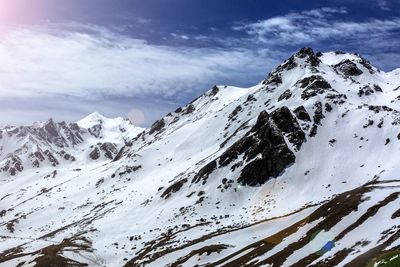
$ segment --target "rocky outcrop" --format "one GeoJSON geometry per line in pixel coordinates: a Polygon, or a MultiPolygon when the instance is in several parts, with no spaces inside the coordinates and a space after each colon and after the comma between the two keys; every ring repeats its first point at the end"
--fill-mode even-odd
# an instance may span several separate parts
{"type": "Polygon", "coordinates": [[[22,172],[23,168],[24,169],[21,159],[17,156],[11,156],[6,162],[3,166],[1,170],[4,172],[8,172],[11,176],[15,176],[17,173],[22,172]]]}
{"type": "Polygon", "coordinates": [[[302,130],[296,119],[288,108],[284,106],[278,109],[271,113],[271,118],[281,131],[288,135],[288,139],[291,143],[295,145],[296,149],[299,150],[301,146],[306,140],[305,134],[302,130]]]}
{"type": "Polygon", "coordinates": [[[322,103],[320,102],[316,102],[314,106],[315,110],[314,116],[313,117],[314,123],[321,125],[321,121],[323,117],[324,118],[322,107],[322,103]]]}
{"type": "Polygon", "coordinates": [[[94,137],[99,138],[101,137],[102,127],[102,125],[101,124],[97,124],[95,125],[94,125],[88,129],[89,133],[94,136],[94,137]]]}
{"type": "Polygon", "coordinates": [[[102,155],[106,158],[111,160],[114,159],[115,155],[117,155],[118,151],[117,147],[115,144],[108,142],[104,143],[98,143],[90,153],[89,156],[92,160],[96,160],[100,158],[102,155]]]}
{"type": "Polygon", "coordinates": [[[335,70],[342,74],[346,77],[354,76],[358,76],[362,74],[363,72],[358,68],[356,64],[348,59],[346,59],[342,61],[334,66],[335,70]]]}
{"type": "Polygon", "coordinates": [[[325,117],[323,114],[323,112],[322,103],[318,101],[318,102],[315,103],[314,108],[315,109],[313,119],[314,123],[311,129],[309,136],[312,137],[316,136],[318,128],[318,125],[321,125],[321,120],[325,117]]]}
{"type": "Polygon", "coordinates": [[[29,134],[40,137],[42,139],[47,141],[48,143],[53,144],[60,148],[63,148],[76,145],[82,142],[83,139],[80,133],[84,129],[80,129],[75,123],[71,124],[68,124],[64,122],[56,123],[51,119],[45,123],[43,127],[38,127],[40,128],[30,126],[26,127],[22,130],[25,134],[25,135],[29,134]]]}
{"type": "Polygon", "coordinates": [[[292,151],[288,147],[283,137],[282,133],[277,130],[274,126],[274,124],[269,115],[266,111],[262,111],[259,115],[256,123],[248,134],[243,138],[248,139],[244,142],[240,142],[240,144],[253,144],[244,153],[244,160],[249,163],[244,166],[238,179],[238,182],[245,185],[254,186],[262,184],[269,180],[271,178],[279,176],[289,165],[295,162],[295,157],[292,151]]]}
{"type": "Polygon", "coordinates": [[[209,175],[219,167],[225,167],[233,163],[230,170],[234,171],[239,166],[244,166],[238,178],[238,182],[244,185],[254,186],[259,185],[264,183],[272,177],[277,177],[291,164],[295,162],[295,157],[292,151],[288,147],[283,136],[283,132],[287,132],[291,140],[295,143],[296,147],[301,145],[305,138],[297,122],[290,113],[283,109],[276,112],[274,116],[277,120],[280,118],[286,120],[281,122],[277,125],[273,118],[265,111],[261,112],[258,117],[255,125],[239,140],[231,146],[218,158],[210,162],[202,168],[199,171],[193,178],[192,183],[197,183],[201,181],[205,184],[209,175]],[[235,162],[240,158],[244,160],[240,162],[235,162]]]}
{"type": "Polygon", "coordinates": [[[167,199],[174,193],[179,191],[182,187],[187,181],[187,178],[185,178],[183,179],[178,181],[172,184],[172,185],[165,189],[165,190],[161,195],[162,198],[167,199]]]}
{"type": "Polygon", "coordinates": [[[282,83],[282,78],[280,73],[278,72],[271,72],[268,76],[263,82],[264,85],[278,85],[282,83]]]}
{"type": "Polygon", "coordinates": [[[315,54],[314,53],[313,49],[312,49],[308,47],[305,47],[301,49],[295,55],[300,58],[306,58],[306,62],[310,64],[312,66],[310,67],[315,67],[319,65],[321,62],[317,55],[315,54]]]}
{"type": "Polygon", "coordinates": [[[312,75],[301,80],[297,83],[300,87],[300,88],[304,89],[301,95],[302,99],[306,100],[319,94],[320,94],[324,93],[328,91],[332,91],[332,87],[331,86],[322,76],[318,75],[312,75]]]}
{"type": "Polygon", "coordinates": [[[115,155],[116,155],[118,151],[116,145],[112,143],[108,142],[101,144],[100,149],[102,151],[103,151],[105,157],[109,159],[113,159],[115,155]]]}
{"type": "Polygon", "coordinates": [[[295,109],[294,108],[294,113],[299,120],[311,122],[311,120],[310,116],[304,107],[305,106],[300,106],[295,109]]]}
{"type": "Polygon", "coordinates": [[[201,181],[203,181],[203,184],[205,184],[209,175],[217,168],[217,162],[218,161],[214,160],[202,167],[194,177],[192,180],[192,183],[197,183],[201,181]]]}
{"type": "Polygon", "coordinates": [[[215,84],[209,93],[209,96],[215,96],[219,91],[218,85],[217,87],[215,84]]]}
{"type": "Polygon", "coordinates": [[[93,152],[90,152],[89,156],[92,160],[96,160],[100,158],[100,150],[97,146],[91,151],[93,152]]]}
{"type": "Polygon", "coordinates": [[[230,120],[234,121],[236,118],[239,112],[242,111],[242,107],[240,105],[238,106],[229,114],[228,119],[229,120],[230,120]]]}
{"type": "Polygon", "coordinates": [[[286,90],[278,97],[278,101],[286,100],[290,99],[290,98],[292,95],[291,91],[292,90],[288,89],[286,90]]]}
{"type": "Polygon", "coordinates": [[[183,111],[182,114],[185,115],[193,113],[195,110],[195,108],[193,104],[189,104],[183,111]]]}
{"type": "Polygon", "coordinates": [[[48,160],[53,167],[57,166],[58,164],[59,166],[59,162],[58,160],[53,154],[50,150],[45,150],[44,153],[44,155],[46,155],[48,160]]]}
{"type": "Polygon", "coordinates": [[[360,64],[369,71],[370,74],[374,74],[375,73],[374,66],[373,68],[369,61],[364,58],[361,56],[357,54],[357,57],[358,55],[360,59],[358,61],[359,65],[360,64]]]}
{"type": "Polygon", "coordinates": [[[152,126],[149,131],[149,133],[150,135],[156,132],[160,132],[164,127],[165,126],[165,122],[164,119],[159,119],[161,120],[157,120],[152,126]]]}

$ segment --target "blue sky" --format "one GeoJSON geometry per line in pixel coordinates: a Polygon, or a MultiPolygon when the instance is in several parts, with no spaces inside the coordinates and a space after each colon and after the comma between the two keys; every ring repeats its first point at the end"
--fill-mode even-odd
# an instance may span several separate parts
{"type": "Polygon", "coordinates": [[[111,117],[143,113],[145,120],[133,118],[137,124],[147,126],[167,112],[185,104],[215,84],[226,84],[240,86],[251,86],[262,80],[271,69],[303,46],[310,46],[319,51],[343,50],[360,53],[381,69],[388,71],[400,66],[400,2],[393,0],[351,0],[311,1],[285,0],[277,1],[243,0],[3,0],[0,5],[0,123],[16,124],[42,120],[53,117],[59,120],[76,120],[95,110],[111,117]]]}

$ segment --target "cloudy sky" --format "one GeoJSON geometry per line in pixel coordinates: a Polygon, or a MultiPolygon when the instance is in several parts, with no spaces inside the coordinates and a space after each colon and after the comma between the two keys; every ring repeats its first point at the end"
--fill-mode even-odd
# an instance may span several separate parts
{"type": "Polygon", "coordinates": [[[343,50],[360,53],[381,69],[388,71],[400,66],[400,0],[282,0],[278,1],[256,0],[17,0],[0,0],[0,124],[27,124],[52,117],[58,120],[74,121],[96,110],[109,117],[134,115],[137,124],[147,126],[160,116],[188,102],[215,84],[222,85],[251,86],[262,80],[271,69],[303,46],[310,46],[319,51],[343,50]]]}

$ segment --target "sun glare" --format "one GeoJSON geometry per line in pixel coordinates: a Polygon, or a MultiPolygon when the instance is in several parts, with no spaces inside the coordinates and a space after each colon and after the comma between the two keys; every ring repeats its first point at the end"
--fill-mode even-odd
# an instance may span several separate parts
{"type": "Polygon", "coordinates": [[[11,24],[26,23],[30,21],[34,15],[37,7],[33,1],[11,0],[0,0],[0,24],[4,26],[4,25],[11,24]]]}

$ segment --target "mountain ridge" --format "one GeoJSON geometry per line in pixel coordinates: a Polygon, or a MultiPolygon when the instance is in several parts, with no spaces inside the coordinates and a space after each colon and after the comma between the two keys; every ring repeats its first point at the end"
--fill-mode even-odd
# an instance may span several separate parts
{"type": "MultiPolygon", "coordinates": [[[[104,152],[108,159],[112,158],[119,146],[124,145],[125,139],[133,137],[144,129],[142,128],[133,126],[127,119],[120,118],[110,119],[103,116],[96,112],[89,115],[75,123],[56,122],[51,118],[45,122],[36,122],[29,126],[8,126],[0,130],[1,135],[0,170],[8,173],[13,176],[24,170],[24,168],[38,168],[42,165],[49,165],[53,167],[57,166],[62,163],[72,163],[76,161],[77,156],[72,154],[81,154],[81,150],[88,150],[93,146],[97,146],[94,154],[98,154],[95,159],[100,158],[100,154],[104,152]]],[[[81,158],[78,160],[85,160],[81,158]]]]}

